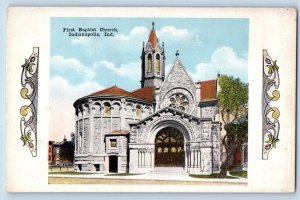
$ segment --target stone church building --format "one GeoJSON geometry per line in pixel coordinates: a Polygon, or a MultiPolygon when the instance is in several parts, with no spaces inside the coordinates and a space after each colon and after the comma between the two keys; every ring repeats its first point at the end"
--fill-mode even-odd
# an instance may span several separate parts
{"type": "Polygon", "coordinates": [[[75,171],[93,171],[105,173],[149,173],[161,167],[177,167],[190,174],[205,174],[218,173],[220,169],[220,129],[219,116],[216,97],[217,93],[217,80],[211,80],[199,82],[194,82],[187,72],[179,57],[179,52],[175,53],[175,61],[169,73],[165,75],[165,53],[164,44],[159,42],[154,27],[150,32],[148,42],[144,44],[141,56],[141,88],[130,92],[115,86],[85,96],[75,101],[74,106],[76,113],[75,164],[75,171]]]}

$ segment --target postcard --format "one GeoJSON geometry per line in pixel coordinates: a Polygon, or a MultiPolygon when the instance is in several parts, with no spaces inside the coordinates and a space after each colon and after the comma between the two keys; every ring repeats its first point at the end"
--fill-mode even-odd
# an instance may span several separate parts
{"type": "Polygon", "coordinates": [[[6,190],[10,192],[277,192],[294,192],[295,184],[296,36],[296,24],[297,14],[295,8],[185,8],[77,7],[9,7],[7,20],[6,77],[6,190]]]}

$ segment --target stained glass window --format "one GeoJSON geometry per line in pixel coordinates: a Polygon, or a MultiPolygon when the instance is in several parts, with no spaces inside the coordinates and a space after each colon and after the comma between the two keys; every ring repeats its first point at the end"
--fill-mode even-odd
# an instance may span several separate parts
{"type": "Polygon", "coordinates": [[[153,55],[149,54],[147,60],[148,64],[147,62],[147,71],[149,74],[152,70],[152,56],[153,55]]]}
{"type": "Polygon", "coordinates": [[[159,75],[160,71],[160,55],[158,54],[156,54],[155,66],[155,70],[159,75]]]}
{"type": "Polygon", "coordinates": [[[181,111],[186,111],[188,108],[188,100],[186,96],[182,94],[175,94],[171,96],[169,100],[170,100],[170,104],[169,106],[177,109],[181,111]]]}

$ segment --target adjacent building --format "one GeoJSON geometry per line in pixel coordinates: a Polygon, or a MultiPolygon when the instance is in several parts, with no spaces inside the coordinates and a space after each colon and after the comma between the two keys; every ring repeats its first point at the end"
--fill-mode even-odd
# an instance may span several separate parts
{"type": "Polygon", "coordinates": [[[73,151],[74,151],[74,140],[75,135],[73,132],[71,135],[71,141],[68,141],[64,135],[64,137],[63,141],[59,142],[51,141],[49,141],[48,152],[48,164],[52,166],[63,166],[73,164],[73,162],[69,159],[71,158],[66,158],[66,156],[61,155],[62,148],[70,148],[70,150],[64,150],[68,152],[73,151]],[[65,147],[64,144],[67,142],[73,144],[73,148],[72,145],[69,145],[65,147]]]}

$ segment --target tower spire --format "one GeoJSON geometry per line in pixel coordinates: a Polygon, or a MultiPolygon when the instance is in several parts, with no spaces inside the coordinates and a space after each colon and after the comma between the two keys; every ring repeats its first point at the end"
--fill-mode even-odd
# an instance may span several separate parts
{"type": "Polygon", "coordinates": [[[154,48],[155,48],[158,42],[158,37],[157,39],[156,33],[154,27],[155,23],[154,25],[154,22],[152,22],[152,30],[150,32],[148,42],[150,42],[150,43],[153,49],[154,48]]]}
{"type": "Polygon", "coordinates": [[[142,50],[141,63],[141,69],[142,73],[141,78],[141,87],[150,87],[148,86],[159,88],[162,84],[164,80],[165,72],[165,62],[164,45],[163,43],[160,47],[160,42],[156,35],[155,28],[155,24],[156,23],[152,22],[152,29],[150,30],[148,42],[146,44],[142,50]]]}

